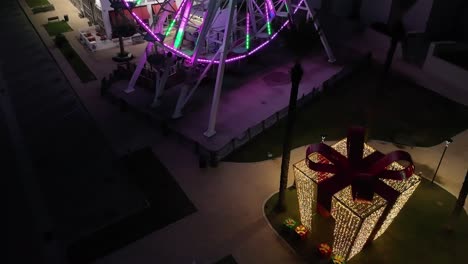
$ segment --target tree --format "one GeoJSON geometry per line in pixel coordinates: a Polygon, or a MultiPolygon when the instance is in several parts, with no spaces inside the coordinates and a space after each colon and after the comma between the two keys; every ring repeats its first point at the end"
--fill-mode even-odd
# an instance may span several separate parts
{"type": "Polygon", "coordinates": [[[350,16],[351,19],[359,20],[360,18],[360,11],[362,4],[362,0],[352,0],[352,8],[350,16]]]}
{"type": "Polygon", "coordinates": [[[124,49],[123,37],[124,38],[133,36],[136,32],[136,27],[134,23],[128,22],[125,17],[124,19],[120,20],[116,26],[114,26],[113,31],[118,37],[119,39],[119,43],[120,51],[118,55],[118,56],[122,57],[126,57],[128,54],[124,49]]]}
{"type": "Polygon", "coordinates": [[[452,213],[449,217],[447,222],[443,225],[443,229],[448,232],[450,233],[454,231],[454,227],[456,223],[457,218],[458,218],[463,210],[464,205],[467,198],[468,192],[468,172],[467,170],[464,181],[453,210],[452,213]]]}
{"type": "Polygon", "coordinates": [[[284,138],[279,189],[279,197],[277,205],[277,210],[285,210],[285,192],[287,185],[290,159],[290,155],[292,143],[293,129],[295,124],[296,112],[296,107],[299,84],[303,75],[303,70],[300,62],[302,58],[310,48],[314,39],[317,39],[317,35],[312,33],[313,32],[313,25],[311,21],[302,24],[299,28],[294,24],[290,22],[290,27],[283,35],[287,47],[293,54],[295,58],[295,63],[290,73],[291,77],[291,89],[288,110],[288,114],[286,118],[286,125],[284,138]]]}
{"type": "Polygon", "coordinates": [[[387,28],[391,37],[389,50],[388,49],[384,65],[383,74],[383,79],[386,78],[390,69],[396,49],[398,42],[404,40],[406,34],[402,20],[404,16],[409,10],[418,0],[393,0],[389,17],[387,24],[387,28]]]}
{"type": "MultiPolygon", "coordinates": [[[[116,14],[114,23],[113,32],[119,39],[119,43],[120,51],[117,56],[113,57],[113,60],[118,61],[126,61],[130,60],[133,56],[124,50],[123,38],[130,37],[134,35],[137,31],[137,28],[134,22],[135,21],[131,21],[125,16],[124,11],[126,8],[121,1],[117,0],[110,0],[111,6],[114,10],[116,14]]],[[[129,4],[131,9],[133,7],[134,3],[130,2],[129,4]]]]}
{"type": "Polygon", "coordinates": [[[453,211],[453,215],[455,216],[459,216],[463,209],[465,202],[466,198],[467,200],[468,190],[468,172],[467,170],[464,181],[457,200],[456,203],[455,207],[453,211]]]}
{"type": "Polygon", "coordinates": [[[287,186],[290,159],[290,155],[292,142],[293,130],[295,122],[296,112],[296,107],[299,84],[302,78],[303,72],[302,67],[299,60],[297,60],[290,73],[291,75],[291,81],[292,85],[291,90],[289,103],[288,112],[286,123],[286,129],[284,137],[283,146],[283,153],[282,158],[280,179],[279,196],[278,204],[277,205],[278,209],[283,210],[285,207],[284,199],[285,201],[285,190],[287,186]]]}

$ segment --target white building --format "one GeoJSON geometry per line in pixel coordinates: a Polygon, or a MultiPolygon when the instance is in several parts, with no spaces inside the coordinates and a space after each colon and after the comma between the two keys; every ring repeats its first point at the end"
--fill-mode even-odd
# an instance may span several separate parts
{"type": "MultiPolygon", "coordinates": [[[[92,24],[96,25],[105,32],[108,38],[112,38],[112,28],[115,15],[113,8],[111,8],[109,0],[70,0],[80,11],[82,15],[88,18],[92,24]]],[[[133,10],[139,17],[149,25],[153,22],[154,17],[159,11],[161,4],[165,2],[164,0],[141,0],[138,6],[136,6],[133,10]]],[[[175,11],[183,0],[174,0],[172,7],[175,11]]],[[[128,18],[133,20],[133,18],[126,10],[125,13],[128,18]]]]}

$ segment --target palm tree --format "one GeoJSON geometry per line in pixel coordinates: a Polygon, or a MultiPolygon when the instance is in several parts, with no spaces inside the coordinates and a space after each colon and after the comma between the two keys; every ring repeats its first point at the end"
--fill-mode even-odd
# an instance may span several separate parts
{"type": "Polygon", "coordinates": [[[281,167],[280,181],[279,194],[279,198],[277,206],[278,209],[283,210],[285,209],[285,190],[287,186],[290,159],[290,155],[292,142],[293,130],[295,122],[296,112],[296,106],[299,84],[302,78],[303,72],[302,67],[298,59],[295,64],[291,70],[291,89],[290,96],[286,126],[283,144],[283,151],[281,167]]]}
{"type": "Polygon", "coordinates": [[[281,167],[279,191],[279,197],[277,205],[278,210],[285,210],[285,192],[287,185],[290,159],[290,155],[292,143],[293,130],[295,122],[296,112],[296,106],[299,84],[302,78],[303,72],[300,60],[310,48],[313,40],[318,38],[310,33],[313,28],[312,22],[308,20],[308,22],[301,24],[298,29],[292,22],[290,28],[283,33],[287,47],[293,54],[295,58],[295,63],[290,73],[291,75],[291,89],[288,110],[288,114],[286,118],[286,126],[283,144],[283,151],[281,167]]]}
{"type": "Polygon", "coordinates": [[[136,32],[136,27],[134,23],[130,22],[125,18],[120,18],[118,23],[113,29],[114,34],[118,36],[119,40],[119,42],[120,52],[116,55],[119,57],[128,57],[128,52],[125,51],[124,47],[123,38],[129,37],[133,36],[136,32]]]}
{"type": "Polygon", "coordinates": [[[352,0],[352,8],[350,16],[351,19],[359,20],[360,18],[360,11],[362,4],[362,0],[352,0]]]}
{"type": "Polygon", "coordinates": [[[456,203],[455,207],[453,211],[453,215],[458,216],[460,215],[462,211],[466,200],[468,195],[468,172],[467,170],[464,181],[457,200],[456,203]]]}
{"type": "Polygon", "coordinates": [[[418,0],[393,0],[390,13],[388,22],[387,23],[387,27],[391,37],[390,44],[385,61],[384,66],[383,75],[385,79],[391,67],[391,66],[398,42],[404,40],[406,33],[403,24],[402,20],[404,16],[409,10],[418,0]]]}
{"type": "MultiPolygon", "coordinates": [[[[120,0],[108,0],[111,2],[111,6],[114,10],[116,14],[115,19],[115,24],[113,28],[113,33],[118,36],[119,40],[119,45],[120,51],[117,55],[113,57],[113,60],[118,61],[126,61],[130,60],[133,56],[125,51],[124,47],[123,38],[130,37],[134,35],[137,31],[136,25],[133,21],[129,21],[129,19],[125,16],[124,11],[126,8],[120,0]]],[[[129,4],[133,4],[131,1],[129,4]]]]}

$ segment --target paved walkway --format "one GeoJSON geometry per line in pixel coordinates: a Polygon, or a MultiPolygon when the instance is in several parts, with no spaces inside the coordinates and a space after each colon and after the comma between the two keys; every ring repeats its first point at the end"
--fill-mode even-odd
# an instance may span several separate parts
{"type": "MultiPolygon", "coordinates": [[[[103,132],[107,135],[115,150],[121,153],[147,145],[153,146],[153,150],[171,172],[197,208],[198,212],[147,236],[108,256],[96,261],[96,263],[191,263],[195,260],[199,263],[210,263],[231,253],[239,263],[302,263],[272,231],[263,217],[263,204],[278,188],[281,158],[261,162],[244,164],[236,163],[222,163],[215,169],[199,169],[197,160],[191,151],[171,137],[165,138],[147,124],[130,115],[119,112],[116,107],[99,98],[98,82],[92,82],[84,85],[76,81],[74,73],[57,50],[48,45],[54,57],[103,132]]],[[[468,132],[466,131],[454,138],[454,142],[449,148],[439,171],[438,179],[444,188],[457,195],[466,170],[468,132]]],[[[442,145],[425,149],[421,148],[407,149],[413,156],[414,161],[434,169],[442,151],[442,145]]],[[[378,149],[384,152],[397,148],[391,144],[379,142],[370,142],[378,149]]],[[[292,151],[291,161],[295,162],[303,158],[305,146],[292,151]]],[[[46,41],[49,36],[40,34],[46,41]]]]}

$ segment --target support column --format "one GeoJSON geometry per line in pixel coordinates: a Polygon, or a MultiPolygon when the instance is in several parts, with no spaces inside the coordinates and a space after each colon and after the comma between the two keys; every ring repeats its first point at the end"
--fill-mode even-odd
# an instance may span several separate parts
{"type": "Polygon", "coordinates": [[[157,107],[159,104],[159,97],[161,92],[160,88],[161,78],[162,80],[162,75],[158,69],[155,73],[155,83],[154,81],[155,87],[155,92],[153,100],[151,106],[153,108],[157,107]]]}
{"type": "Polygon", "coordinates": [[[169,71],[173,64],[173,58],[171,57],[166,57],[165,59],[163,72],[161,75],[160,71],[156,71],[155,89],[155,93],[153,101],[151,105],[152,108],[159,106],[160,102],[159,103],[159,98],[162,94],[164,90],[165,86],[166,83],[169,76],[169,71]]]}
{"type": "Polygon", "coordinates": [[[234,12],[235,7],[234,0],[229,0],[228,8],[229,14],[228,22],[225,27],[223,40],[223,44],[220,48],[222,51],[220,55],[220,59],[218,67],[217,75],[213,97],[208,126],[207,131],[203,134],[207,137],[213,137],[216,133],[215,128],[218,109],[224,74],[225,61],[230,44],[229,42],[231,38],[232,25],[234,12]]]}
{"type": "Polygon", "coordinates": [[[336,60],[336,59],[331,49],[324,33],[318,21],[318,19],[315,15],[313,11],[312,4],[312,0],[305,0],[304,2],[308,10],[308,12],[320,37],[320,39],[328,57],[328,61],[333,64],[336,60]]]}
{"type": "Polygon", "coordinates": [[[184,104],[184,102],[186,98],[190,84],[188,83],[186,83],[182,88],[182,89],[178,98],[175,110],[172,116],[173,119],[176,119],[182,117],[182,111],[184,104]]]}
{"type": "Polygon", "coordinates": [[[150,42],[148,42],[145,51],[141,56],[136,68],[132,76],[127,88],[124,91],[127,93],[131,93],[136,90],[134,88],[136,83],[147,60],[147,54],[151,52],[153,47],[154,43],[150,42]]]}

